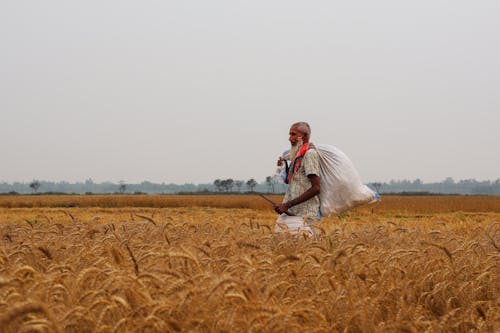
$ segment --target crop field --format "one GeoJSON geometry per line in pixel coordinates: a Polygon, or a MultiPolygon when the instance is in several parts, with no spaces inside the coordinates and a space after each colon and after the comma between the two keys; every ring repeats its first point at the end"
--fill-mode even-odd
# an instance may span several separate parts
{"type": "MultiPolygon", "coordinates": [[[[362,207],[343,215],[322,219],[315,238],[273,233],[276,215],[264,200],[252,195],[214,196],[0,196],[0,332],[498,332],[500,328],[500,197],[467,197],[463,196],[409,197],[387,196],[378,203],[362,207]]],[[[270,196],[276,202],[280,196],[270,196]]]]}

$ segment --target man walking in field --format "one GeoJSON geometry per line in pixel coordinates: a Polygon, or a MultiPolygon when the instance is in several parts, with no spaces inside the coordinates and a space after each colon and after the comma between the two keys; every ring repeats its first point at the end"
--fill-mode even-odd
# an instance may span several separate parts
{"type": "MultiPolygon", "coordinates": [[[[320,218],[320,202],[319,198],[320,188],[320,163],[319,156],[312,143],[309,142],[311,130],[309,125],[305,122],[299,122],[292,125],[289,132],[289,140],[291,144],[290,154],[289,158],[291,162],[290,166],[287,170],[285,182],[289,185],[282,203],[275,206],[275,211],[280,214],[276,222],[275,228],[275,232],[279,232],[288,231],[292,233],[306,233],[312,236],[313,232],[312,227],[320,218]]],[[[281,156],[278,161],[278,166],[282,166],[286,162],[286,157],[281,156]]]]}

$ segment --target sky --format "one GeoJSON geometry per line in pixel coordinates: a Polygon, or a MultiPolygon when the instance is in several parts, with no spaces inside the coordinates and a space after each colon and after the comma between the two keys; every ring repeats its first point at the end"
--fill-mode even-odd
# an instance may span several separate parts
{"type": "Polygon", "coordinates": [[[275,172],[278,156],[289,147],[288,131],[292,122],[308,121],[312,129],[312,142],[335,145],[350,157],[364,182],[419,178],[424,182],[442,181],[446,178],[492,180],[500,178],[500,2],[496,0],[403,0],[306,1],[286,0],[137,1],[127,0],[46,1],[2,0],[0,5],[0,182],[41,180],[78,182],[91,178],[96,182],[212,183],[217,177],[261,181],[275,172]]]}

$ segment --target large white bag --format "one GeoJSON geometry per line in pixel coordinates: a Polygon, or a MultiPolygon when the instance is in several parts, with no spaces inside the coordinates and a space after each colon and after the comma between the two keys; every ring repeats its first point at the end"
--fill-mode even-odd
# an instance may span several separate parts
{"type": "Polygon", "coordinates": [[[351,160],[339,149],[331,145],[321,144],[315,145],[320,159],[320,183],[321,189],[320,194],[321,212],[322,216],[327,216],[333,214],[340,214],[360,205],[377,201],[381,198],[378,194],[362,183],[361,179],[351,160]]]}

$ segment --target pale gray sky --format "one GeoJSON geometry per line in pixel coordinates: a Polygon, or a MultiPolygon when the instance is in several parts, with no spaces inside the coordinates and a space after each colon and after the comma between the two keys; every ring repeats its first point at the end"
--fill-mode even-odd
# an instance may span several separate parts
{"type": "Polygon", "coordinates": [[[500,179],[500,0],[419,0],[297,1],[289,0],[133,1],[129,0],[43,1],[4,0],[0,2],[0,181],[60,180],[82,181],[88,178],[98,181],[201,183],[223,178],[262,180],[274,173],[277,156],[288,147],[288,125],[300,119],[311,123],[314,142],[334,144],[350,156],[365,182],[421,178],[425,183],[446,178],[500,179]]]}

